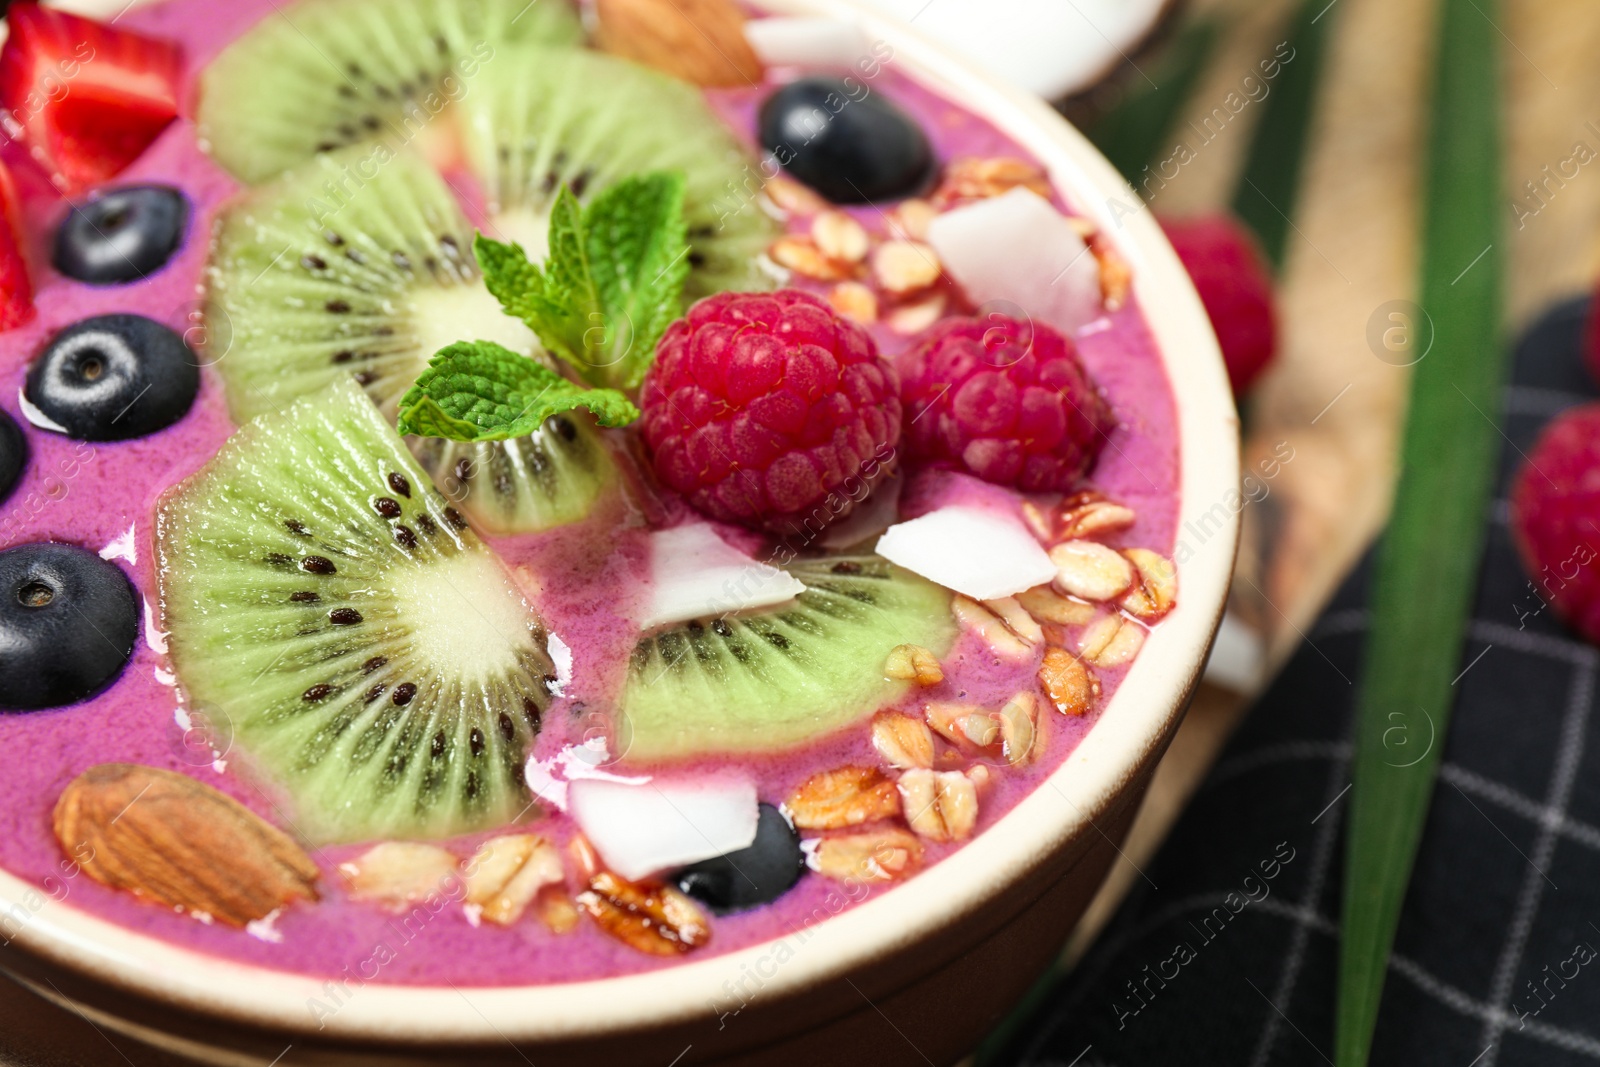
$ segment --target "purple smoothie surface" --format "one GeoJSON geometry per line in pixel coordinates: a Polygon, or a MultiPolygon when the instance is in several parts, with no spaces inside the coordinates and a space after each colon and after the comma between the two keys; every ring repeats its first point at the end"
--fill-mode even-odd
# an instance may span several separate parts
{"type": "MultiPolygon", "coordinates": [[[[56,900],[174,944],[238,961],[321,977],[345,976],[392,983],[483,985],[554,983],[659,969],[675,961],[638,954],[585,920],[570,934],[555,936],[531,917],[510,927],[474,926],[457,904],[408,922],[344,897],[337,866],[368,847],[351,845],[310,850],[323,872],[321,902],[288,907],[269,924],[244,931],[202,922],[100,885],[69,866],[50,828],[54,801],[71,779],[96,763],[127,761],[186,773],[227,793],[275,824],[293,829],[285,798],[241,770],[240,753],[223,751],[218,759],[186,729],[183,701],[163,652],[152,550],[152,515],[158,496],[211,458],[233,430],[216,368],[208,364],[194,409],[175,426],[140,440],[91,444],[27,427],[32,457],[26,474],[0,509],[0,548],[47,539],[79,544],[116,561],[136,584],[146,606],[135,656],[109,690],[79,705],[28,714],[0,715],[0,865],[56,900]]],[[[571,682],[548,714],[532,758],[547,761],[588,729],[578,699],[617,690],[635,635],[627,614],[647,580],[644,528],[604,509],[581,524],[540,534],[486,540],[525,580],[551,631],[574,650],[571,682]]],[[[35,276],[37,319],[0,337],[0,405],[26,426],[18,401],[27,366],[55,332],[87,316],[123,311],[144,313],[202,342],[197,310],[210,225],[239,185],[200,151],[192,124],[183,117],[116,181],[170,183],[183,189],[194,206],[183,248],[162,271],[135,284],[98,289],[62,277],[43,265],[35,276]]],[[[1178,453],[1174,399],[1139,308],[1131,301],[1075,338],[1083,360],[1121,424],[1091,474],[1092,484],[1137,511],[1137,523],[1109,543],[1172,551],[1177,511],[1178,453]]],[[[181,43],[191,102],[195,75],[232,38],[276,7],[274,0],[176,0],[127,13],[119,24],[181,43]]],[[[780,900],[752,911],[713,919],[710,945],[680,959],[700,959],[782,936],[893,887],[850,888],[810,872],[780,900]]],[[[941,161],[962,156],[1028,156],[994,127],[910,81],[891,63],[869,83],[922,123],[941,161]]],[[[674,775],[733,765],[756,780],[762,801],[777,804],[807,775],[845,763],[877,764],[863,723],[793,752],[674,765],[674,775]]],[[[1026,768],[999,772],[981,802],[979,833],[996,822],[1063,762],[1101,713],[1070,719],[1047,709],[1046,749],[1026,768]]],[[[945,661],[947,681],[917,699],[965,699],[998,707],[1020,684],[1017,667],[997,667],[973,635],[966,634],[945,661]]],[[[908,478],[902,504],[908,515],[997,490],[959,476],[926,472],[908,478]]],[[[15,162],[34,242],[42,247],[67,208],[19,160],[15,162]]],[[[765,87],[712,93],[712,106],[748,144],[765,87]]],[[[545,815],[524,827],[566,844],[570,820],[545,815]]],[[[912,341],[878,326],[873,335],[890,358],[912,341]]],[[[1126,669],[1100,672],[1105,708],[1126,669]]],[[[945,860],[960,846],[926,843],[926,865],[945,860]]],[[[851,210],[876,233],[886,229],[877,207],[851,210]]],[[[446,843],[464,858],[487,833],[446,843]]]]}

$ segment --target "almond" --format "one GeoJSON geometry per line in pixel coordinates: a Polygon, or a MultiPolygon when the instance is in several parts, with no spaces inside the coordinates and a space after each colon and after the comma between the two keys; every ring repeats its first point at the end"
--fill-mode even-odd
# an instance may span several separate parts
{"type": "Polygon", "coordinates": [[[876,767],[847,766],[813,775],[798,786],[783,805],[797,828],[818,830],[837,829],[899,815],[899,803],[894,784],[876,767]]]}
{"type": "Polygon", "coordinates": [[[744,17],[732,0],[597,0],[597,42],[608,52],[641,63],[702,86],[755,86],[764,79],[764,67],[744,36],[744,17]]]}
{"type": "Polygon", "coordinates": [[[885,828],[879,830],[824,837],[818,841],[811,864],[823,876],[844,882],[892,882],[906,877],[921,864],[922,846],[915,836],[897,828],[885,828]]]}
{"type": "Polygon", "coordinates": [[[601,871],[591,878],[587,889],[578,895],[576,903],[605,933],[641,952],[659,956],[680,955],[705,944],[710,938],[710,925],[705,915],[691,899],[676,889],[665,885],[630,882],[609,871],[601,871]]]}
{"type": "Polygon", "coordinates": [[[185,775],[121,762],[91,767],[68,785],[55,804],[53,826],[58,842],[97,881],[193,914],[208,916],[231,926],[242,927],[298,900],[317,901],[318,868],[305,851],[288,836],[223,793],[185,775]]]}

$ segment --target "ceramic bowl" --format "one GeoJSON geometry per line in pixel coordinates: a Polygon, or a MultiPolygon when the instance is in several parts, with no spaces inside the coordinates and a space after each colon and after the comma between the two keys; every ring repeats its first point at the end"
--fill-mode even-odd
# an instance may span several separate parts
{"type": "MultiPolygon", "coordinates": [[[[794,937],[651,973],[563,985],[469,989],[371,985],[339,989],[309,977],[265,970],[200,954],[123,929],[62,902],[31,908],[35,887],[0,871],[0,913],[26,907],[31,915],[0,954],[0,966],[38,993],[81,1012],[101,1027],[215,1064],[405,1065],[426,1063],[575,1065],[642,1064],[945,1066],[969,1052],[1055,956],[1103,879],[1200,674],[1222,610],[1235,554],[1239,471],[1236,414],[1214,335],[1188,279],[1149,212],[1124,213],[1141,202],[1088,142],[1040,100],[1000,83],[908,29],[844,0],[780,0],[765,6],[776,13],[824,15],[858,22],[869,39],[891,44],[896,68],[985,117],[1043,162],[1064,199],[1105,227],[1133,268],[1134,286],[1176,397],[1181,455],[1179,528],[1190,522],[1210,533],[1179,568],[1180,605],[1153,633],[1097,724],[1051,778],[951,859],[794,937]],[[332,995],[338,1010],[312,1013],[332,995]]],[[[122,1],[79,0],[75,7],[114,13],[122,1]]]]}

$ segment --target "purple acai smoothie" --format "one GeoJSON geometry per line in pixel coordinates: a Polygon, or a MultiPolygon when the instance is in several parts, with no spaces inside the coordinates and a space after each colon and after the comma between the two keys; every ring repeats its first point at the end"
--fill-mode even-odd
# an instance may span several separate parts
{"type": "MultiPolygon", "coordinates": [[[[812,867],[774,901],[708,918],[710,940],[686,953],[644,954],[580,911],[575,927],[558,933],[530,914],[510,924],[487,922],[449,890],[402,914],[348,894],[345,881],[375,842],[303,843],[321,873],[318,901],[294,903],[243,929],[180,912],[100,882],[65,854],[51,815],[65,787],[90,767],[114,761],[170,770],[210,785],[296,837],[294,796],[214,723],[202,729],[168,652],[154,520],[163,495],[208,463],[235,431],[224,386],[235,352],[221,350],[203,310],[214,222],[247,188],[210,157],[194,123],[201,74],[232,40],[280,14],[275,0],[172,0],[127,12],[116,28],[172,41],[182,50],[181,114],[114,182],[176,186],[190,205],[181,245],[164,267],[127,285],[93,286],[63,275],[36,256],[34,319],[6,334],[0,347],[0,404],[26,431],[30,457],[19,483],[0,503],[0,549],[52,540],[85,547],[125,571],[141,602],[138,640],[131,659],[105,690],[72,705],[0,715],[0,866],[56,900],[166,942],[238,961],[301,974],[406,984],[505,985],[568,982],[657,969],[779,938],[883,892],[914,869],[866,885],[837,881],[816,868],[815,846],[828,832],[801,832],[812,867]],[[48,430],[22,400],[29,369],[57,332],[90,316],[133,311],[170,326],[200,355],[201,387],[191,410],[172,426],[136,439],[91,442],[48,430]]],[[[600,752],[615,739],[614,711],[652,586],[650,538],[654,528],[707,520],[655,473],[633,428],[601,431],[627,482],[579,521],[535,533],[482,535],[549,630],[559,681],[527,758],[529,808],[515,823],[433,842],[463,859],[494,835],[524,831],[554,843],[567,864],[567,896],[578,899],[586,886],[571,857],[578,829],[562,798],[578,751],[600,752]]],[[[937,684],[903,686],[886,706],[865,709],[844,727],[771,752],[708,754],[655,763],[612,753],[602,773],[635,780],[658,774],[675,781],[731,775],[752,782],[762,803],[784,806],[811,776],[843,767],[878,767],[893,777],[870,727],[875,715],[900,714],[921,723],[933,704],[999,709],[1021,691],[1036,695],[1039,709],[1034,752],[1015,764],[997,755],[997,736],[968,748],[937,732],[933,771],[963,772],[979,766],[976,822],[962,837],[984,833],[1062,764],[1110,703],[1132,659],[1105,653],[1087,633],[1108,618],[1144,633],[1160,616],[1120,609],[1116,595],[1100,603],[1067,596],[1082,614],[1012,636],[1027,649],[1020,657],[1000,654],[982,628],[959,614],[937,684]],[[1059,712],[1038,676],[1051,647],[1087,665],[1099,691],[1086,713],[1059,712]]],[[[1179,502],[1175,400],[1137,302],[1125,289],[1067,332],[1115,423],[1074,492],[1089,491],[1132,514],[1081,536],[1116,552],[1131,548],[1171,557],[1179,502]]],[[[840,205],[876,248],[896,238],[922,244],[916,210],[935,217],[1043,178],[1028,153],[981,117],[919,85],[879,49],[872,64],[851,69],[861,99],[893,104],[924,132],[937,169],[909,213],[899,200],[840,205]]],[[[843,311],[864,297],[875,302],[865,327],[885,360],[898,361],[941,323],[985,311],[953,273],[906,291],[885,291],[870,254],[807,274],[774,253],[760,268],[843,311]]],[[[1011,513],[1050,547],[1074,502],[1066,491],[1025,493],[942,462],[919,462],[899,451],[891,479],[853,515],[869,540],[888,526],[957,507],[1011,513]]],[[[761,193],[778,168],[761,162],[760,110],[776,89],[807,71],[771,64],[759,85],[702,90],[711,110],[748,151],[753,193],[741,209],[771,215],[773,236],[812,242],[816,212],[794,202],[796,182],[761,193]]],[[[3,156],[17,174],[29,241],[43,251],[69,206],[13,142],[3,156]]],[[[723,541],[758,560],[772,557],[772,531],[716,522],[723,541]]],[[[450,181],[469,220],[484,219],[486,193],[467,172],[450,181]]],[[[922,834],[920,870],[948,860],[964,842],[922,834]]],[[[1097,234],[1086,247],[1114,262],[1112,245],[1097,234]]],[[[907,407],[905,425],[925,413],[907,407]]]]}

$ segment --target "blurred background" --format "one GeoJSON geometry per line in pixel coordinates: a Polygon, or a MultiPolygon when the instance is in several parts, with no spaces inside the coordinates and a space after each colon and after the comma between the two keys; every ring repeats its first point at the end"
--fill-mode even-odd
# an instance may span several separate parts
{"type": "MultiPolygon", "coordinates": [[[[1117,54],[1109,69],[1066,87],[1028,69],[1059,110],[1089,135],[1161,218],[1209,308],[1232,370],[1246,439],[1244,533],[1228,618],[1202,688],[1157,777],[1120,863],[1051,978],[984,1051],[982,1063],[1332,1063],[1343,834],[1337,824],[1351,782],[1349,728],[1366,622],[1367,555],[1391,511],[1413,365],[1430,353],[1436,325],[1419,305],[1429,143],[1443,4],[1424,0],[1196,0],[1160,8],[1149,28],[1113,39],[1114,18],[1140,5],[1067,4],[1052,14],[1117,54]],[[1227,943],[1169,975],[1174,943],[1211,944],[1193,924],[1282,840],[1301,857],[1296,875],[1227,943]],[[1216,249],[1229,225],[1243,230],[1272,282],[1271,357],[1262,357],[1237,263],[1216,249]]],[[[1592,705],[1593,646],[1562,623],[1514,544],[1512,490],[1551,419],[1594,400],[1594,380],[1583,370],[1600,233],[1600,186],[1587,172],[1599,149],[1600,10],[1559,0],[1468,1],[1456,9],[1488,31],[1499,60],[1458,73],[1491,85],[1499,103],[1500,159],[1444,158],[1436,169],[1488,174],[1501,188],[1487,262],[1499,261],[1504,344],[1516,366],[1501,411],[1484,412],[1503,446],[1472,622],[1455,684],[1456,715],[1389,971],[1371,1062],[1416,1064],[1581,1063],[1600,1057],[1600,986],[1566,963],[1600,943],[1600,897],[1583,832],[1595,785],[1584,730],[1592,705]]],[[[960,6],[884,3],[954,42],[960,6]]]]}

